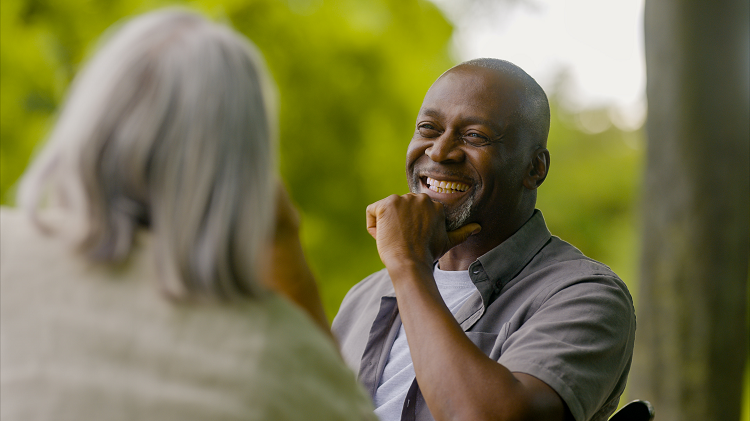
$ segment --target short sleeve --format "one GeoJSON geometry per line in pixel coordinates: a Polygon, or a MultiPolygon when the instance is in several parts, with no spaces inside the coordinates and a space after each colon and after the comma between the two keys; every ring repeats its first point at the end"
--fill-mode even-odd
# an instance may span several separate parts
{"type": "Polygon", "coordinates": [[[602,276],[578,280],[547,289],[536,297],[538,308],[519,329],[512,333],[503,344],[499,362],[511,371],[525,373],[538,378],[554,389],[566,403],[577,421],[598,418],[598,408],[609,413],[612,403],[616,404],[624,388],[631,361],[635,334],[635,317],[632,300],[624,284],[617,278],[602,276]]]}

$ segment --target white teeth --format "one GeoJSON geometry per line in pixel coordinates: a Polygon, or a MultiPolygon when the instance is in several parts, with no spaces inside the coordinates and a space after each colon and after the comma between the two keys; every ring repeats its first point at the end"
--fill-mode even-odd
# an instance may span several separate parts
{"type": "Polygon", "coordinates": [[[462,192],[468,190],[469,186],[465,184],[458,182],[453,182],[439,181],[434,179],[428,176],[426,182],[430,190],[440,193],[453,193],[462,192]]]}

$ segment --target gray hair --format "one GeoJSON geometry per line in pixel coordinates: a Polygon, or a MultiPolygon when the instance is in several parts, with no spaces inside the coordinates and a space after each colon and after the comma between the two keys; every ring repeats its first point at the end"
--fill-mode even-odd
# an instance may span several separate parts
{"type": "Polygon", "coordinates": [[[134,236],[139,227],[147,227],[153,234],[153,240],[167,289],[184,296],[249,297],[257,294],[258,265],[273,224],[276,117],[272,84],[260,54],[246,38],[225,26],[208,21],[200,15],[180,9],[166,9],[139,16],[122,25],[76,78],[44,149],[23,176],[17,202],[38,222],[38,209],[47,196],[82,224],[75,244],[92,260],[115,264],[126,260],[133,247],[134,236]]]}
{"type": "Polygon", "coordinates": [[[522,127],[531,133],[534,146],[541,147],[546,147],[550,124],[550,108],[547,95],[535,79],[518,66],[508,61],[494,58],[477,58],[461,63],[453,68],[464,66],[472,66],[490,69],[511,77],[521,82],[524,89],[524,98],[519,107],[518,114],[522,127]]]}

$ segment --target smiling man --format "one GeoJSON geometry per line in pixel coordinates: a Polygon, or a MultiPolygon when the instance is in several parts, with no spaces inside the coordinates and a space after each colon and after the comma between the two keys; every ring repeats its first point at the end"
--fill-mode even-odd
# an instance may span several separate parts
{"type": "Polygon", "coordinates": [[[546,143],[549,127],[549,105],[543,90],[528,74],[513,64],[495,59],[476,59],[451,68],[434,83],[425,96],[407,154],[406,171],[411,193],[403,196],[393,195],[367,207],[367,229],[374,238],[385,269],[366,278],[349,291],[332,326],[341,345],[343,356],[372,395],[381,420],[606,420],[616,407],[630,369],[636,322],[631,297],[624,283],[606,266],[584,256],[573,246],[551,235],[535,205],[537,189],[545,179],[551,162],[546,143]]]}

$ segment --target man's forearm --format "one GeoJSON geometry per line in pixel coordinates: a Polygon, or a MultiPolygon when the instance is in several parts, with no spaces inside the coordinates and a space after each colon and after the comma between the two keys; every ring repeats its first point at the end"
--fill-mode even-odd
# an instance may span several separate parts
{"type": "Polygon", "coordinates": [[[551,388],[539,380],[530,376],[511,372],[499,363],[490,359],[470,341],[442,300],[430,270],[418,265],[403,263],[395,267],[387,267],[394,285],[400,312],[420,389],[435,420],[519,420],[532,419],[547,420],[564,419],[565,408],[560,399],[551,388]]]}

